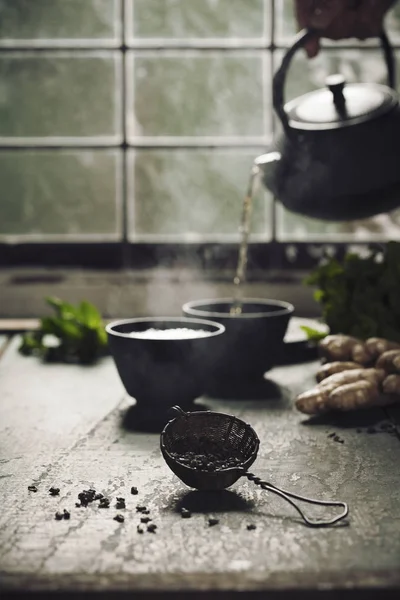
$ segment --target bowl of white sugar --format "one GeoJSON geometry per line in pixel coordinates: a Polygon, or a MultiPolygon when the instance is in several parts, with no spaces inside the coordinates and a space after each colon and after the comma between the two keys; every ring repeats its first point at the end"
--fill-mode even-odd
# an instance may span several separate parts
{"type": "Polygon", "coordinates": [[[190,408],[194,400],[204,394],[205,383],[212,370],[214,362],[218,360],[222,351],[221,338],[225,331],[224,325],[204,319],[181,317],[144,317],[113,321],[106,326],[109,347],[122,382],[128,394],[136,400],[137,409],[145,414],[158,416],[172,406],[177,404],[183,407],[190,408]]]}

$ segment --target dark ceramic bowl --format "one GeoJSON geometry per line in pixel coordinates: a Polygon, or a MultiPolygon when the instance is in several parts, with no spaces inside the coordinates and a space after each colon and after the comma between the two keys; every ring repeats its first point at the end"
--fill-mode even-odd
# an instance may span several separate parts
{"type": "Polygon", "coordinates": [[[213,363],[217,358],[220,346],[219,339],[225,330],[223,325],[202,319],[178,317],[150,317],[146,318],[134,318],[113,322],[106,326],[109,347],[122,382],[128,394],[136,399],[137,407],[143,413],[156,417],[175,404],[188,408],[193,401],[204,393],[205,383],[211,371],[213,363]],[[181,328],[206,332],[206,337],[200,337],[172,339],[155,339],[138,337],[149,329],[164,330],[176,330],[181,328]]]}
{"type": "Polygon", "coordinates": [[[211,394],[219,393],[226,388],[235,390],[237,386],[247,382],[255,382],[262,379],[265,373],[280,361],[283,352],[284,338],[290,318],[294,311],[293,305],[287,302],[267,299],[248,298],[242,299],[242,313],[231,316],[230,311],[233,302],[231,298],[210,300],[200,300],[188,302],[182,306],[183,314],[188,317],[211,319],[225,325],[226,331],[221,341],[223,348],[223,355],[216,363],[206,391],[211,394]]]}

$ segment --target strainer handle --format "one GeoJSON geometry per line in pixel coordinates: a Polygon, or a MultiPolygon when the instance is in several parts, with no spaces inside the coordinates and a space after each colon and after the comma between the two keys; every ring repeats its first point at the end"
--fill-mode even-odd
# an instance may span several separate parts
{"type": "Polygon", "coordinates": [[[283,498],[293,506],[306,524],[311,527],[323,527],[332,525],[338,522],[347,516],[349,511],[347,503],[338,501],[326,501],[313,499],[292,493],[277,487],[272,484],[262,480],[258,477],[251,473],[245,472],[243,475],[260,487],[265,490],[273,492],[283,498]],[[291,498],[293,498],[312,504],[324,506],[333,506],[342,507],[343,511],[339,515],[328,520],[310,519],[305,515],[301,509],[291,498]]]}
{"type": "Polygon", "coordinates": [[[189,413],[185,412],[180,406],[176,405],[173,405],[169,410],[170,414],[174,415],[175,416],[188,416],[189,413]]]}

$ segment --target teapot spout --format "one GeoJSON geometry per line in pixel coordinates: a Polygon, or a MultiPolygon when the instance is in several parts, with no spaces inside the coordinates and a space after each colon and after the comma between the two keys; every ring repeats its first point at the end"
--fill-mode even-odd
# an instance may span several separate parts
{"type": "Polygon", "coordinates": [[[281,153],[275,150],[271,151],[259,156],[255,159],[254,164],[259,170],[262,176],[262,180],[265,186],[271,191],[275,193],[275,188],[274,183],[276,180],[276,170],[279,163],[281,159],[281,153]]]}

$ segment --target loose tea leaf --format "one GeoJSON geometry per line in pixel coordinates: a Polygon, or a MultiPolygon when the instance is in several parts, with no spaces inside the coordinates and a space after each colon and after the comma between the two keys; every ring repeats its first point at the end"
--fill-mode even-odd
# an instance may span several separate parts
{"type": "Polygon", "coordinates": [[[121,523],[124,522],[125,518],[123,515],[119,514],[118,514],[113,517],[114,520],[121,523]]]}

